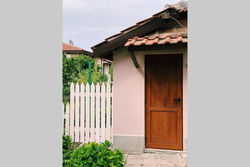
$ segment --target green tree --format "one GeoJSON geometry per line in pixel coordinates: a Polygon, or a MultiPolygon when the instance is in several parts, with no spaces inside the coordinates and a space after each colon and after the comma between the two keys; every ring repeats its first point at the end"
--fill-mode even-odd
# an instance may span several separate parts
{"type": "MultiPolygon", "coordinates": [[[[71,82],[85,83],[86,84],[88,80],[88,76],[89,74],[88,69],[88,65],[89,57],[84,55],[81,55],[74,57],[67,58],[65,54],[63,54],[63,100],[64,102],[69,100],[70,90],[70,86],[71,82]]],[[[95,59],[91,59],[91,68],[92,72],[91,76],[93,84],[105,82],[109,79],[108,78],[105,74],[102,73],[102,69],[97,63],[95,59]]]]}

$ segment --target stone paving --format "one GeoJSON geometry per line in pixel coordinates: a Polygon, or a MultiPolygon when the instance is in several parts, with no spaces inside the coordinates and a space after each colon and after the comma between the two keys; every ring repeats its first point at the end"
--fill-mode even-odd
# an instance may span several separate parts
{"type": "Polygon", "coordinates": [[[154,153],[147,153],[135,154],[129,153],[131,154],[125,154],[125,158],[127,162],[125,166],[126,167],[187,167],[187,153],[180,153],[172,154],[161,152],[156,152],[154,153]]]}

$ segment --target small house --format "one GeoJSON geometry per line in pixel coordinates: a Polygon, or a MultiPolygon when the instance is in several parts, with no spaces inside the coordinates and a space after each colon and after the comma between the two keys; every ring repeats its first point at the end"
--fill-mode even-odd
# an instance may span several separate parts
{"type": "Polygon", "coordinates": [[[113,61],[113,142],[114,147],[126,152],[141,152],[152,149],[176,150],[183,152],[187,150],[187,97],[187,44],[188,40],[187,31],[187,7],[186,3],[180,3],[176,5],[167,5],[165,9],[155,14],[151,17],[141,21],[117,34],[106,39],[102,42],[92,47],[93,53],[93,57],[101,57],[113,61]]]}
{"type": "Polygon", "coordinates": [[[69,41],[68,45],[67,43],[63,43],[62,50],[63,48],[63,53],[67,55],[67,57],[73,57],[78,56],[83,54],[84,55],[88,56],[92,56],[92,53],[83,49],[73,45],[73,41],[69,40],[69,41]]]}

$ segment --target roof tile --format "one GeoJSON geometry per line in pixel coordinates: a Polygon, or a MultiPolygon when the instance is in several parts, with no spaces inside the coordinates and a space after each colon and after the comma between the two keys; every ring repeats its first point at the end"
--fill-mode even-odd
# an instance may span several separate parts
{"type": "Polygon", "coordinates": [[[69,44],[63,43],[63,45],[62,50],[63,48],[63,53],[68,53],[66,54],[71,53],[80,53],[88,55],[90,55],[91,57],[92,53],[88,51],[83,49],[69,44]]]}
{"type": "Polygon", "coordinates": [[[63,43],[63,50],[83,50],[83,49],[69,44],[63,43]]]}
{"type": "Polygon", "coordinates": [[[187,35],[187,31],[185,28],[184,30],[182,29],[183,32],[158,32],[158,31],[149,35],[142,37],[135,37],[131,39],[128,40],[125,44],[126,47],[131,46],[137,46],[148,45],[146,46],[155,45],[162,45],[166,44],[187,43],[188,41],[187,35]]]}

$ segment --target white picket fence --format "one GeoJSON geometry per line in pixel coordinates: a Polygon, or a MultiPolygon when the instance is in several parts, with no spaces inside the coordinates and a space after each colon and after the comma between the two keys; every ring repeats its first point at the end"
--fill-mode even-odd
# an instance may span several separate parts
{"type": "Polygon", "coordinates": [[[113,141],[112,132],[113,132],[112,127],[112,116],[113,92],[110,83],[104,83],[101,85],[97,84],[96,86],[92,83],[91,87],[89,84],[84,85],[84,84],[79,85],[78,82],[75,86],[72,82],[71,84],[70,93],[70,102],[66,104],[66,108],[63,107],[63,125],[65,132],[65,134],[70,136],[73,142],[79,142],[83,143],[92,142],[96,142],[98,143],[103,142],[106,140],[113,141]]]}

